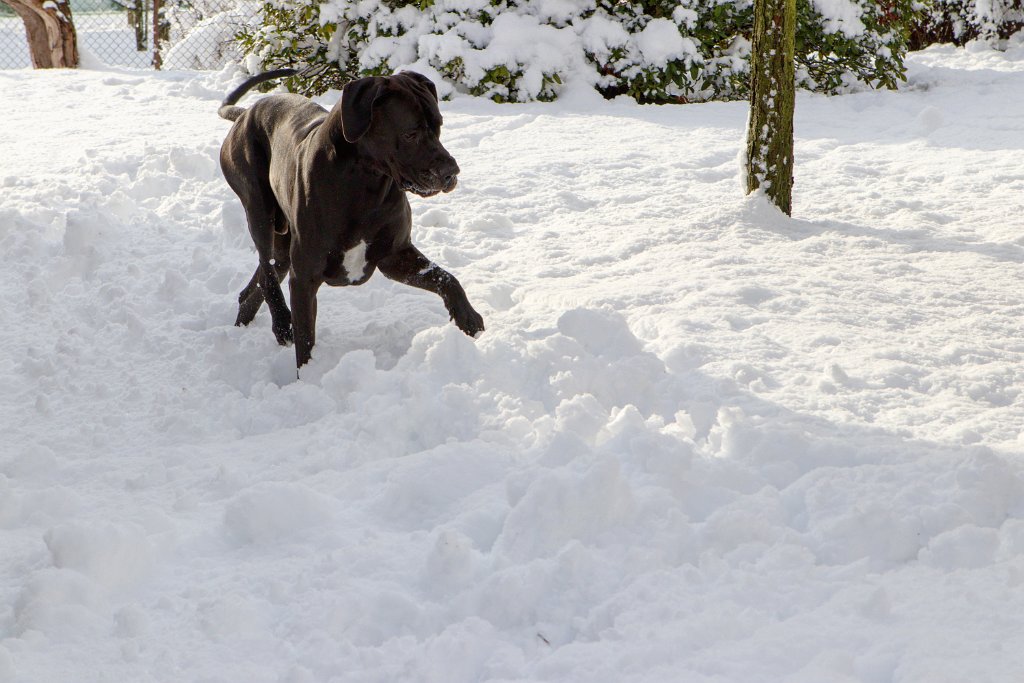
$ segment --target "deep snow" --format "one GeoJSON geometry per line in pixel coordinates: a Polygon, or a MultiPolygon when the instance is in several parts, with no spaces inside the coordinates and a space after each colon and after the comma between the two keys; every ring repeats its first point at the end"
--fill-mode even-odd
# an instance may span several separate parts
{"type": "Polygon", "coordinates": [[[419,248],[458,275],[489,327],[475,342],[450,325],[438,298],[376,278],[359,288],[321,290],[317,346],[301,381],[294,380],[293,351],[276,346],[265,309],[248,329],[233,328],[235,297],[255,265],[240,207],[218,172],[216,153],[228,126],[214,112],[238,74],[0,71],[0,249],[7,267],[0,300],[0,682],[477,681],[913,683],[1018,682],[1024,667],[1024,306],[1021,302],[1024,208],[1024,45],[1007,50],[938,48],[910,57],[911,79],[904,91],[798,97],[795,218],[740,193],[737,163],[746,114],[742,103],[657,108],[574,95],[553,105],[499,105],[462,98],[444,105],[444,140],[464,170],[456,193],[413,202],[419,248]]]}

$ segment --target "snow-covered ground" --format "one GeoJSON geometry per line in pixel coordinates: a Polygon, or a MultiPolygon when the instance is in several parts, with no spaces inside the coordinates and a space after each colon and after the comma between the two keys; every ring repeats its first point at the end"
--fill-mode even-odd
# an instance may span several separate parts
{"type": "MultiPolygon", "coordinates": [[[[83,64],[98,64],[101,59],[103,63],[143,68],[148,67],[152,62],[152,50],[136,51],[134,33],[123,12],[113,13],[98,13],[82,12],[75,15],[76,36],[83,64]]],[[[21,18],[15,17],[0,17],[0,69],[26,68],[32,65],[25,36],[25,28],[21,18]]]]}
{"type": "Polygon", "coordinates": [[[739,190],[737,162],[746,114],[742,102],[660,108],[574,96],[554,105],[496,105],[464,98],[445,104],[444,140],[464,170],[456,193],[413,202],[419,248],[458,275],[489,327],[475,342],[450,325],[438,298],[376,277],[362,288],[321,290],[317,346],[312,364],[295,381],[292,350],[276,346],[265,309],[250,328],[234,328],[235,298],[255,265],[240,206],[220,176],[215,156],[228,126],[214,112],[237,74],[0,70],[0,242],[5,268],[0,333],[0,681],[23,683],[509,681],[887,683],[1020,682],[1024,657],[1024,45],[1006,51],[943,48],[912,56],[906,89],[829,98],[801,93],[797,103],[797,175],[793,219],[739,190]]]}

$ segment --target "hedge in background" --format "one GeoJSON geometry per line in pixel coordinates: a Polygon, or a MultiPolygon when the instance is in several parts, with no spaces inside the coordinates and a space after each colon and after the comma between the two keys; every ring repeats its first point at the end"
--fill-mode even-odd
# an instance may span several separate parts
{"type": "Polygon", "coordinates": [[[925,8],[922,19],[911,31],[911,49],[919,49],[934,43],[951,43],[961,45],[978,38],[994,41],[1004,40],[1024,28],[1024,0],[932,0],[925,8]]]}
{"type": "MultiPolygon", "coordinates": [[[[300,0],[272,0],[263,6],[262,24],[239,35],[251,72],[286,66],[332,65],[331,69],[314,78],[287,82],[289,89],[313,95],[361,76],[386,74],[405,66],[435,75],[446,84],[441,95],[459,91],[502,101],[554,100],[568,83],[585,83],[609,97],[626,94],[641,102],[684,102],[745,98],[748,90],[749,33],[752,27],[752,0],[417,0],[328,0],[316,6],[300,0]]],[[[903,57],[917,4],[912,0],[799,0],[796,68],[800,86],[831,94],[853,86],[894,87],[903,77],[903,57]]]]}

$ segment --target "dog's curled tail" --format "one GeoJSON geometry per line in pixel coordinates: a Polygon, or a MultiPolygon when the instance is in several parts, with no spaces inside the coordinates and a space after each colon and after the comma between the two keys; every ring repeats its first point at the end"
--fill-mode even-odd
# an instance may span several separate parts
{"type": "Polygon", "coordinates": [[[230,121],[236,121],[246,109],[235,105],[246,92],[260,83],[278,78],[296,75],[300,72],[296,69],[284,68],[265,72],[254,76],[248,79],[228,94],[222,102],[218,112],[219,116],[230,121]]]}

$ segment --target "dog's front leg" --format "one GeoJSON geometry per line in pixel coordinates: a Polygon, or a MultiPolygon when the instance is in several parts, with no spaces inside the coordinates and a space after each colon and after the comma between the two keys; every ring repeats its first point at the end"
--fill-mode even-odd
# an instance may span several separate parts
{"type": "Polygon", "coordinates": [[[321,283],[307,278],[297,277],[294,273],[289,280],[293,335],[296,359],[296,367],[300,368],[310,360],[312,349],[315,343],[315,329],[317,309],[316,294],[321,283]]]}
{"type": "Polygon", "coordinates": [[[379,270],[390,279],[433,292],[441,297],[453,321],[462,331],[471,336],[475,336],[485,329],[483,319],[471,306],[461,285],[455,277],[429,260],[412,245],[381,260],[378,264],[379,270]]]}

